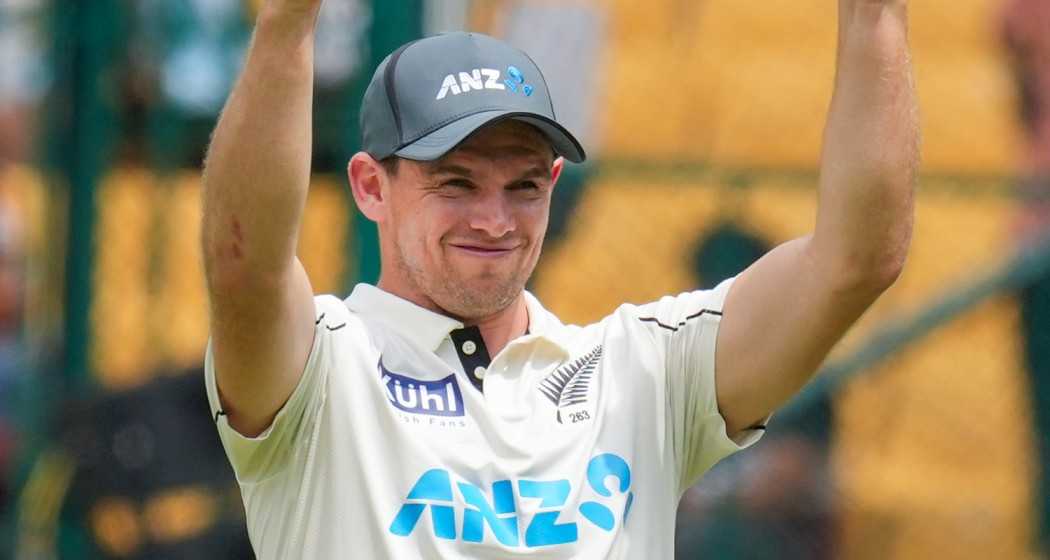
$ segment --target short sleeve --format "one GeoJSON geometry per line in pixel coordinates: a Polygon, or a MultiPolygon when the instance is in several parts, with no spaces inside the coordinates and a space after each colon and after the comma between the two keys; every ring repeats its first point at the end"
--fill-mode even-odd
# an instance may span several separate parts
{"type": "Polygon", "coordinates": [[[258,483],[280,472],[287,464],[290,458],[307,448],[325,401],[327,383],[333,363],[334,333],[332,325],[346,324],[349,313],[342,301],[332,296],[317,296],[314,300],[317,319],[312,347],[302,375],[294,391],[266,430],[256,437],[246,437],[230,426],[221,406],[216,383],[215,368],[210,341],[205,356],[205,376],[209,405],[223,445],[239,482],[243,484],[258,483]]]}
{"type": "Polygon", "coordinates": [[[762,429],[745,430],[731,439],[727,434],[725,421],[718,409],[715,379],[715,351],[724,300],[732,284],[732,279],[723,282],[712,290],[689,292],[638,307],[638,318],[655,337],[656,352],[661,354],[665,377],[668,425],[667,436],[674,452],[678,474],[679,492],[684,492],[718,461],[756,442],[763,433],[762,429]]]}

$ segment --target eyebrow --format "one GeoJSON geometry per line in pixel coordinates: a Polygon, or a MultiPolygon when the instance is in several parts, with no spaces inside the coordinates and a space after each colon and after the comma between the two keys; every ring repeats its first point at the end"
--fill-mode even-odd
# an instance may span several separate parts
{"type": "MultiPolygon", "coordinates": [[[[466,177],[472,177],[472,170],[464,166],[448,163],[443,163],[434,167],[431,172],[434,175],[456,175],[466,177]]],[[[536,178],[551,179],[553,171],[537,165],[530,168],[514,180],[517,181],[536,178]]]]}
{"type": "Polygon", "coordinates": [[[518,177],[518,181],[527,179],[538,178],[543,178],[548,179],[552,178],[553,170],[544,168],[540,166],[534,166],[518,177]]]}
{"type": "Polygon", "coordinates": [[[459,175],[467,177],[472,177],[472,170],[464,166],[448,163],[440,163],[431,170],[431,173],[435,175],[442,174],[459,175]]]}

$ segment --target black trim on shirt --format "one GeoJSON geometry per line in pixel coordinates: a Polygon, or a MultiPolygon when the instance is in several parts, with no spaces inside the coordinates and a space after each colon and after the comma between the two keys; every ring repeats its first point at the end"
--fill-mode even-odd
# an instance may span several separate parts
{"type": "Polygon", "coordinates": [[[669,330],[673,332],[677,332],[679,328],[686,325],[687,321],[701,316],[705,314],[709,314],[721,317],[723,312],[705,308],[693,314],[688,316],[683,320],[679,322],[677,326],[673,326],[667,325],[661,322],[655,317],[649,317],[639,318],[640,321],[645,322],[654,322],[658,327],[669,330]]]}
{"type": "Polygon", "coordinates": [[[488,368],[492,361],[478,326],[470,326],[465,328],[452,330],[449,335],[465,372],[467,377],[479,391],[483,391],[483,380],[477,377],[474,372],[477,367],[488,368]],[[473,354],[469,355],[462,351],[463,344],[469,341],[474,342],[476,349],[473,354]]]}

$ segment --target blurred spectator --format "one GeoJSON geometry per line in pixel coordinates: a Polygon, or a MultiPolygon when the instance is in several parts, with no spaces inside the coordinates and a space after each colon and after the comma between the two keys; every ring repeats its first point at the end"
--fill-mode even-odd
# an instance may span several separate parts
{"type": "MultiPolygon", "coordinates": [[[[1003,36],[1010,57],[1019,100],[1018,114],[1026,142],[1020,186],[1022,203],[1018,226],[1021,243],[1031,243],[1050,235],[1050,3],[1045,0],[1007,0],[1002,14],[1003,36]]],[[[1036,446],[1041,472],[1039,482],[1040,491],[1036,504],[1038,534],[1044,551],[1050,551],[1050,276],[1046,276],[1029,285],[1020,294],[1022,327],[1025,340],[1025,355],[1031,386],[1034,431],[1038,440],[1036,446]]]]}
{"type": "Polygon", "coordinates": [[[250,560],[253,556],[245,527],[243,507],[235,481],[208,411],[202,370],[161,374],[153,381],[138,389],[65,404],[58,428],[58,441],[37,459],[20,501],[17,560],[36,560],[53,558],[171,560],[191,558],[205,560],[250,560]]]}

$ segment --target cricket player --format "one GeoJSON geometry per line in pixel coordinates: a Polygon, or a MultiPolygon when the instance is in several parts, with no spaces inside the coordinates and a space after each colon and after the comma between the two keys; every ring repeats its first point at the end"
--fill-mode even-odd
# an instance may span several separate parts
{"type": "MultiPolygon", "coordinates": [[[[557,118],[541,71],[526,54],[483,34],[449,33],[403,45],[378,66],[361,105],[362,150],[351,157],[347,173],[357,207],[378,225],[382,272],[377,286],[359,284],[346,299],[315,295],[295,252],[311,170],[312,37],[321,0],[268,0],[261,9],[247,63],[216,128],[204,174],[202,233],[212,335],[206,359],[206,382],[215,422],[243,492],[251,540],[261,560],[361,558],[672,558],[678,497],[718,460],[757,441],[772,413],[804,385],[842,334],[900,274],[911,235],[918,132],[903,0],[839,0],[838,68],[821,162],[819,209],[813,234],[782,244],[735,278],[711,290],[671,295],[644,305],[624,305],[596,324],[564,325],[524,288],[540,256],[552,196],[565,161],[583,162],[585,150],[557,118]]],[[[582,274],[579,281],[600,284],[603,278],[582,274]]],[[[661,99],[653,99],[652,116],[659,119],[661,99]]]]}

